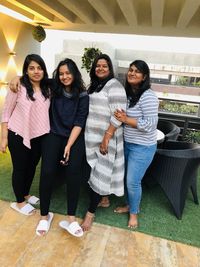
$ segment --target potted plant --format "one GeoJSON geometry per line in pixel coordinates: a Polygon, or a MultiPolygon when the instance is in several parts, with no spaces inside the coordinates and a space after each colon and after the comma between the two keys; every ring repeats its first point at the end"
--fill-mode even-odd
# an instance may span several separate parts
{"type": "Polygon", "coordinates": [[[35,26],[32,32],[33,38],[39,42],[42,42],[46,37],[46,33],[43,27],[39,25],[37,26],[35,26]]]}
{"type": "Polygon", "coordinates": [[[186,133],[183,138],[184,141],[192,143],[196,143],[200,144],[200,131],[191,130],[187,130],[189,131],[186,131],[186,133]]]}
{"type": "Polygon", "coordinates": [[[82,57],[82,64],[81,68],[85,68],[87,72],[88,74],[91,68],[91,66],[96,56],[100,55],[102,52],[101,53],[100,49],[92,47],[88,47],[90,48],[84,48],[84,53],[82,57]]]}

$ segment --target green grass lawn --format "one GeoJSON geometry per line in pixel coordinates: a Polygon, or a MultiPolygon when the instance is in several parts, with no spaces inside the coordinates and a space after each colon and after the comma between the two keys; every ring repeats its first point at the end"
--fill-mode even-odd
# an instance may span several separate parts
{"type": "MultiPolygon", "coordinates": [[[[200,233],[199,229],[200,223],[200,206],[193,203],[191,192],[189,192],[181,221],[177,219],[174,214],[170,204],[159,186],[156,186],[152,188],[143,188],[143,197],[141,207],[141,212],[139,218],[140,226],[137,231],[172,240],[200,247],[200,233]]],[[[108,208],[99,208],[96,213],[95,222],[126,229],[127,229],[128,214],[117,214],[113,212],[113,209],[120,204],[124,204],[124,198],[119,198],[115,196],[111,196],[111,206],[108,208]]],[[[11,171],[12,171],[9,152],[6,155],[0,154],[0,199],[8,201],[12,201],[15,200],[11,185],[11,171]]],[[[65,185],[56,186],[51,203],[51,211],[59,213],[66,214],[66,202],[65,185]]],[[[77,217],[83,217],[88,205],[88,201],[87,188],[86,184],[83,184],[77,212],[77,217]]],[[[38,188],[39,166],[30,192],[38,196],[38,188]]],[[[200,183],[198,183],[198,194],[200,199],[200,183]]],[[[198,180],[200,181],[200,170],[198,180]]]]}

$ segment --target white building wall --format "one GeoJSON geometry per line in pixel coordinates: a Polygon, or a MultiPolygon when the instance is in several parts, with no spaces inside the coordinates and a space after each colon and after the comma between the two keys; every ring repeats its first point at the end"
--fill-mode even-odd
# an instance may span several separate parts
{"type": "Polygon", "coordinates": [[[87,41],[79,40],[64,40],[63,45],[63,50],[61,54],[56,54],[55,59],[55,68],[59,61],[67,57],[73,59],[77,64],[82,74],[84,80],[87,86],[89,83],[89,76],[85,69],[81,69],[82,63],[82,57],[84,53],[84,48],[92,47],[99,48],[103,53],[107,54],[111,57],[113,64],[114,70],[117,77],[118,72],[126,72],[128,67],[131,62],[137,59],[141,59],[147,62],[151,70],[155,70],[154,73],[159,72],[157,73],[163,72],[168,73],[176,71],[177,72],[191,73],[191,75],[198,76],[197,74],[200,73],[200,59],[199,55],[192,54],[176,53],[163,52],[153,51],[143,51],[131,49],[116,49],[109,44],[104,42],[87,41]]]}
{"type": "Polygon", "coordinates": [[[88,85],[90,81],[89,76],[89,75],[86,71],[86,70],[81,68],[82,64],[82,57],[84,53],[84,48],[94,47],[100,49],[102,53],[108,54],[111,57],[115,71],[117,71],[117,62],[115,59],[115,50],[112,46],[107,43],[101,42],[94,42],[79,40],[64,40],[63,45],[63,49],[62,53],[58,54],[55,55],[55,67],[58,65],[59,61],[64,59],[65,58],[70,58],[75,61],[83,77],[83,79],[86,85],[88,85]]]}

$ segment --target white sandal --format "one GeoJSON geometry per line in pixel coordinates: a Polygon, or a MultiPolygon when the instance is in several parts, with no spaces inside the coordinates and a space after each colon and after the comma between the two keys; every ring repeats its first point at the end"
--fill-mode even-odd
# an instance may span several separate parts
{"type": "Polygon", "coordinates": [[[36,233],[38,236],[42,236],[47,234],[50,228],[51,224],[54,214],[51,212],[49,212],[48,216],[48,220],[43,219],[39,221],[39,222],[36,229],[36,233]],[[46,233],[42,234],[39,232],[42,231],[46,233]]]}
{"type": "Polygon", "coordinates": [[[27,202],[33,205],[39,205],[40,203],[40,199],[38,197],[34,196],[30,196],[27,200],[27,202]]]}
{"type": "Polygon", "coordinates": [[[29,216],[34,214],[35,209],[32,205],[28,203],[24,206],[21,208],[20,209],[17,205],[17,202],[14,202],[10,204],[10,207],[16,211],[24,215],[29,216]]]}
{"type": "Polygon", "coordinates": [[[62,228],[66,230],[72,235],[76,237],[82,237],[83,235],[83,231],[81,227],[80,226],[77,221],[75,221],[71,223],[67,222],[69,221],[64,220],[60,222],[59,225],[62,228]]]}

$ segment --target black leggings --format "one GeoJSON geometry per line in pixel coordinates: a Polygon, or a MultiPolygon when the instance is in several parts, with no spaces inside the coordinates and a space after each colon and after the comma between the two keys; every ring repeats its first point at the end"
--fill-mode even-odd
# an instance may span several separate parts
{"type": "MultiPolygon", "coordinates": [[[[42,145],[42,161],[40,183],[40,203],[41,215],[44,216],[48,215],[53,186],[54,186],[58,168],[61,164],[59,163],[63,156],[64,150],[68,140],[68,138],[60,136],[50,133],[44,139],[42,145]]],[[[85,150],[84,135],[81,133],[71,148],[69,162],[67,166],[63,167],[66,180],[67,188],[67,203],[68,209],[67,214],[73,216],[75,215],[78,202],[79,195],[82,176],[82,163],[84,159],[85,155],[85,150]]]]}
{"type": "MultiPolygon", "coordinates": [[[[92,213],[95,213],[99,203],[102,197],[102,196],[97,193],[94,191],[93,190],[93,189],[89,187],[89,206],[88,211],[92,213]]],[[[86,162],[84,162],[84,175],[88,180],[90,176],[91,169],[90,165],[86,162]]]]}
{"type": "Polygon", "coordinates": [[[89,195],[90,193],[90,204],[88,210],[89,212],[94,213],[95,213],[99,203],[102,197],[102,196],[97,193],[90,188],[89,191],[90,189],[89,195]]]}
{"type": "Polygon", "coordinates": [[[24,196],[29,195],[30,188],[35,174],[36,167],[40,159],[41,153],[41,143],[42,137],[38,137],[31,140],[31,149],[27,148],[23,143],[23,138],[20,136],[9,130],[8,133],[8,146],[10,151],[12,162],[13,167],[12,180],[12,184],[16,199],[18,203],[25,201],[24,196]]]}

